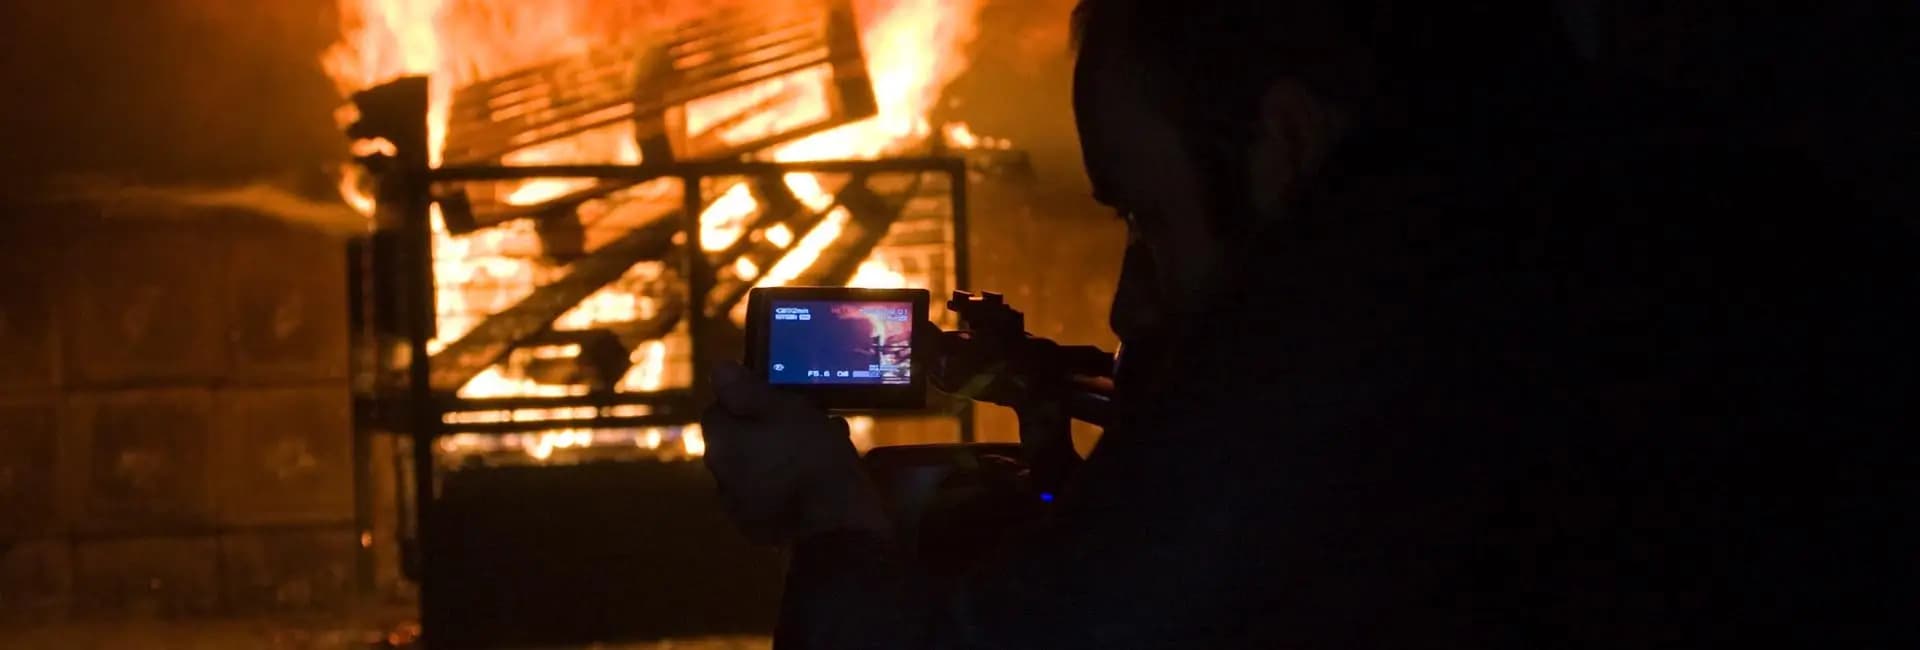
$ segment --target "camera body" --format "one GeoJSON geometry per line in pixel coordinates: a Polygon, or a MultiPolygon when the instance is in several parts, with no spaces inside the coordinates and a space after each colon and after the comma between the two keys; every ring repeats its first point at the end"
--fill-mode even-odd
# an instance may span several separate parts
{"type": "Polygon", "coordinates": [[[929,292],[918,289],[870,289],[835,287],[770,287],[753,289],[748,298],[745,362],[748,369],[777,389],[804,394],[828,410],[918,410],[926,407],[930,335],[936,334],[928,318],[929,292]]]}
{"type": "Polygon", "coordinates": [[[1025,332],[1024,317],[997,294],[955,292],[945,307],[960,317],[964,329],[943,332],[928,319],[929,295],[926,290],[823,287],[756,288],[749,296],[745,358],[749,369],[776,389],[804,394],[826,409],[844,411],[918,410],[926,407],[929,386],[960,398],[1008,406],[1019,415],[1020,444],[974,443],[874,447],[862,461],[887,505],[903,548],[932,576],[963,575],[1003,536],[1048,513],[1080,460],[1073,447],[1068,417],[1105,426],[1112,394],[1113,355],[1089,346],[1064,346],[1025,332]]]}

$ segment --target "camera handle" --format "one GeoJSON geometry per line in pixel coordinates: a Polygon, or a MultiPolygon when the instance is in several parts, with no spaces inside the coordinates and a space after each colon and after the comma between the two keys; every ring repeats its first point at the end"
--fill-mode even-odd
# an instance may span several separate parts
{"type": "Polygon", "coordinates": [[[1075,418],[1105,427],[1113,388],[1113,355],[1092,346],[1066,346],[1026,333],[1023,314],[1007,305],[1000,294],[955,292],[946,306],[961,318],[963,330],[939,333],[932,376],[933,384],[943,392],[1013,408],[1018,418],[1021,445],[1035,489],[1047,495],[1060,491],[1081,459],[1073,447],[1070,422],[1075,418]]]}

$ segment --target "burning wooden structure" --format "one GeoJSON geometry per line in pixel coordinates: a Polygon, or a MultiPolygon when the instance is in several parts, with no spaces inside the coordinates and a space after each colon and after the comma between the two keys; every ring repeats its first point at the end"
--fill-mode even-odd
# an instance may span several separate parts
{"type": "MultiPolygon", "coordinates": [[[[348,132],[374,153],[363,157],[377,230],[356,247],[356,417],[362,431],[399,433],[412,443],[406,476],[403,540],[409,573],[419,580],[426,634],[475,643],[546,642],[767,630],[779,579],[776,558],[743,545],[719,517],[687,514],[712,510],[712,488],[697,465],[670,462],[703,453],[697,425],[709,361],[738,356],[744,296],[755,285],[923,286],[940,295],[966,286],[968,159],[950,156],[938,134],[873,147],[841,138],[832,129],[874,116],[875,98],[854,17],[846,0],[807,0],[772,11],[716,11],[673,29],[546,62],[453,91],[438,165],[432,163],[434,109],[427,78],[404,78],[355,94],[359,119],[348,132]],[[700,555],[633,552],[639,546],[673,547],[649,522],[663,521],[675,540],[699,540],[700,555]],[[620,615],[663,595],[676,605],[666,617],[620,615]],[[548,504],[538,524],[512,504],[548,504]],[[502,557],[534,570],[501,571],[502,557]]],[[[963,439],[970,437],[970,409],[945,404],[913,420],[963,439]]],[[[862,418],[856,431],[888,425],[862,418]]]]}

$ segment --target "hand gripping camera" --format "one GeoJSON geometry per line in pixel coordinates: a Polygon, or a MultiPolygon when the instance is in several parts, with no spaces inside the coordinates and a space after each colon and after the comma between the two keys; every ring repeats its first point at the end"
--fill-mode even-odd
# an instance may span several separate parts
{"type": "Polygon", "coordinates": [[[887,500],[902,543],[932,575],[948,575],[966,570],[1002,534],[1047,513],[1069,491],[1072,472],[1081,459],[1074,449],[1069,429],[1073,418],[1105,426],[1113,393],[1114,355],[1093,346],[1066,346],[1025,332],[1023,315],[1009,306],[1000,294],[955,292],[946,306],[960,318],[961,329],[943,332],[927,319],[929,296],[925,290],[784,287],[755,289],[749,297],[746,360],[749,368],[776,388],[803,394],[829,410],[848,412],[924,409],[929,388],[957,396],[1013,408],[1018,417],[1020,444],[978,443],[876,447],[865,456],[865,466],[887,500]]]}

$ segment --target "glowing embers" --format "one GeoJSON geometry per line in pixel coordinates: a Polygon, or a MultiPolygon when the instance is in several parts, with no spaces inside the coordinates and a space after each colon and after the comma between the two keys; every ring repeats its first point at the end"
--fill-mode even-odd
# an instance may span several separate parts
{"type": "Polygon", "coordinates": [[[765,237],[767,241],[779,248],[785,248],[793,244],[793,231],[784,224],[776,224],[765,231],[765,237]]]}
{"type": "Polygon", "coordinates": [[[581,462],[595,460],[629,460],[633,459],[688,460],[705,455],[705,442],[698,424],[681,426],[603,429],[569,429],[513,434],[455,434],[442,437],[436,445],[443,464],[454,467],[473,462],[489,465],[537,463],[544,464],[581,462]]]}
{"type": "MultiPolygon", "coordinates": [[[[680,426],[635,427],[606,429],[568,429],[512,434],[451,434],[438,439],[437,445],[442,464],[452,467],[475,462],[487,465],[512,464],[560,464],[604,460],[656,459],[669,461],[697,459],[705,454],[706,444],[699,424],[680,426]]],[[[869,416],[847,417],[852,442],[858,451],[864,452],[875,444],[872,436],[877,422],[869,416]]]]}
{"type": "Polygon", "coordinates": [[[974,134],[969,125],[963,122],[947,123],[943,128],[943,134],[948,144],[959,149],[978,149],[1009,150],[1013,147],[1011,141],[1002,138],[984,137],[974,134]]]}

